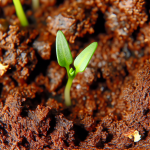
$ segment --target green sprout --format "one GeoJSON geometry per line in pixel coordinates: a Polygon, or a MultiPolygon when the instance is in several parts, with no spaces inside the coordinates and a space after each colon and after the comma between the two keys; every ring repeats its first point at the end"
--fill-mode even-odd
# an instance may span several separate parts
{"type": "Polygon", "coordinates": [[[35,10],[39,8],[40,6],[39,0],[32,0],[32,6],[33,10],[35,10]]]}
{"type": "Polygon", "coordinates": [[[94,42],[87,47],[75,58],[74,63],[75,70],[72,68],[70,68],[71,63],[72,65],[73,59],[73,58],[67,41],[62,31],[58,31],[56,37],[56,52],[57,58],[59,65],[66,68],[68,76],[68,81],[66,85],[64,94],[65,98],[65,104],[68,106],[72,105],[71,104],[70,91],[73,80],[77,74],[79,72],[83,72],[86,68],[97,47],[98,45],[98,43],[96,42],[94,42]]]}
{"type": "Polygon", "coordinates": [[[28,24],[29,24],[23,9],[21,4],[20,0],[13,0],[14,5],[15,7],[16,13],[20,21],[22,26],[28,26],[28,24]]]}

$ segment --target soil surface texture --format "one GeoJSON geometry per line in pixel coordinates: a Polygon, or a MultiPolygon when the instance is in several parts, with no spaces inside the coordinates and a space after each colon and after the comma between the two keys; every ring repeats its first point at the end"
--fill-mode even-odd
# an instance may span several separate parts
{"type": "Polygon", "coordinates": [[[33,9],[32,0],[21,0],[22,5],[30,25],[28,27],[22,27],[16,13],[12,0],[0,0],[0,150],[32,150],[36,149],[40,150],[61,149],[136,149],[140,148],[145,149],[150,149],[150,2],[147,0],[39,0],[40,5],[37,9],[33,9]],[[85,71],[77,74],[73,82],[70,93],[71,95],[72,105],[68,107],[64,105],[64,91],[67,80],[67,76],[66,69],[59,66],[56,57],[56,48],[55,46],[56,34],[58,30],[62,30],[68,41],[73,58],[74,58],[87,46],[93,42],[98,42],[98,46],[85,71]]]}

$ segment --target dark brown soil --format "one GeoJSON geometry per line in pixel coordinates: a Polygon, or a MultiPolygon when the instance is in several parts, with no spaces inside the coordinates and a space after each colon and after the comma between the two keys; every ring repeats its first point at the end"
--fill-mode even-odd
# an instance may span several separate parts
{"type": "Polygon", "coordinates": [[[31,0],[21,0],[30,25],[27,27],[21,27],[19,20],[16,15],[12,0],[2,0],[0,3],[0,149],[5,150],[28,150],[39,149],[43,150],[56,149],[133,149],[141,148],[144,149],[149,149],[150,145],[150,21],[150,2],[146,0],[122,0],[121,1],[111,0],[40,0],[40,7],[33,12],[31,4],[31,0]],[[98,47],[84,73],[78,73],[73,82],[71,89],[72,106],[68,107],[64,106],[64,90],[67,79],[66,70],[58,65],[56,58],[55,42],[56,34],[59,29],[63,31],[69,43],[73,57],[74,58],[88,45],[94,41],[98,42],[98,47]]]}

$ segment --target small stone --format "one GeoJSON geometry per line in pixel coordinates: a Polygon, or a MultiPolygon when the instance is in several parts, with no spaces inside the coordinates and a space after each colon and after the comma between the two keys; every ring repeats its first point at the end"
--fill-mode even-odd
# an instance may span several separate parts
{"type": "Polygon", "coordinates": [[[0,65],[0,76],[1,76],[6,72],[9,65],[3,65],[1,62],[0,65]]]}
{"type": "Polygon", "coordinates": [[[76,89],[80,89],[81,87],[81,85],[79,83],[76,87],[76,89]]]}

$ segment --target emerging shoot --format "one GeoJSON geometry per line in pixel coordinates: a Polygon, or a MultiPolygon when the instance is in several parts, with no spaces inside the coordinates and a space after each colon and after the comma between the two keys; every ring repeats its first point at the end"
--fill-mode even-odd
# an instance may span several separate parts
{"type": "Polygon", "coordinates": [[[77,74],[79,72],[83,72],[86,68],[97,47],[98,45],[98,43],[96,42],[94,42],[84,49],[76,58],[74,62],[75,71],[73,68],[70,68],[71,63],[72,65],[73,59],[73,58],[67,41],[62,31],[58,31],[56,37],[56,52],[57,58],[59,65],[66,68],[68,76],[68,81],[66,85],[64,94],[65,98],[65,104],[68,106],[72,105],[71,104],[70,91],[73,80],[77,74]]]}
{"type": "Polygon", "coordinates": [[[32,6],[33,10],[34,10],[38,9],[40,5],[39,0],[32,0],[32,6]]]}
{"type": "Polygon", "coordinates": [[[20,0],[13,0],[14,5],[15,7],[16,13],[19,19],[22,26],[28,26],[28,24],[29,24],[23,9],[21,4],[20,0]]]}

